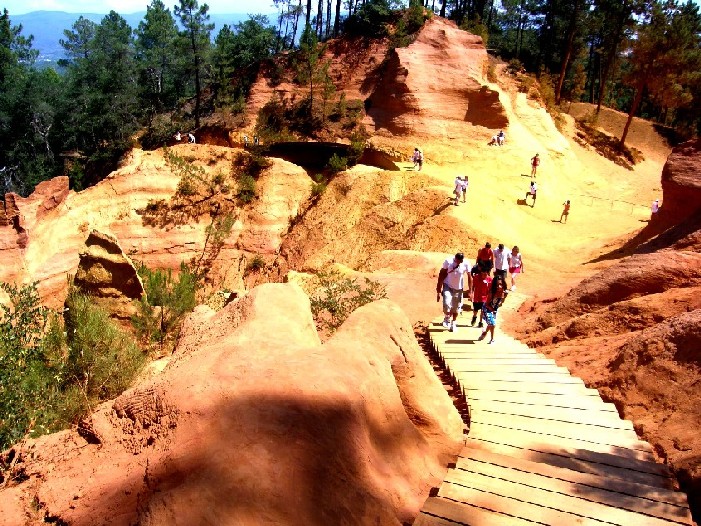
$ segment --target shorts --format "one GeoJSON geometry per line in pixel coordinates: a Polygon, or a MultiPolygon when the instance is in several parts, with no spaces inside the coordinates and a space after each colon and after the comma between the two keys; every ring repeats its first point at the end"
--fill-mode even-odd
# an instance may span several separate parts
{"type": "Polygon", "coordinates": [[[494,274],[495,272],[495,276],[506,276],[507,272],[507,270],[503,269],[495,269],[494,274]]]}
{"type": "Polygon", "coordinates": [[[510,267],[508,271],[512,274],[517,274],[521,273],[521,267],[510,267]]]}
{"type": "Polygon", "coordinates": [[[483,308],[484,304],[483,300],[479,302],[473,302],[473,310],[476,311],[480,310],[483,308]]]}
{"type": "Polygon", "coordinates": [[[488,326],[494,326],[496,325],[496,321],[497,311],[490,311],[485,307],[484,306],[482,310],[483,316],[483,318],[486,322],[488,326]]]}
{"type": "Polygon", "coordinates": [[[462,303],[463,291],[458,289],[453,289],[445,285],[444,284],[442,293],[443,303],[443,312],[446,316],[449,314],[458,314],[458,310],[462,303]]]}

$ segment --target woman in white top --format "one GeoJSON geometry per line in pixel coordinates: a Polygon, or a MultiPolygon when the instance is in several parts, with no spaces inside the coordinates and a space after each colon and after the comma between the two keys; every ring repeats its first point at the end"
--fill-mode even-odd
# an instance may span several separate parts
{"type": "Polygon", "coordinates": [[[516,290],[516,279],[517,275],[524,272],[524,268],[521,254],[518,246],[514,246],[510,254],[508,254],[508,258],[509,272],[511,276],[511,290],[516,290]]]}

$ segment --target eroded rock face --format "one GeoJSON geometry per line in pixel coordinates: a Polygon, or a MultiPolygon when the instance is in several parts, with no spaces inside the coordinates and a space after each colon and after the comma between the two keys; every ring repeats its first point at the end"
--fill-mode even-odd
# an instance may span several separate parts
{"type": "Polygon", "coordinates": [[[26,524],[41,524],[44,516],[73,525],[188,525],[208,523],[258,526],[262,524],[317,525],[398,525],[412,522],[432,486],[442,479],[446,466],[461,449],[463,423],[414,338],[410,324],[397,305],[385,299],[357,310],[331,340],[322,346],[315,329],[307,296],[294,284],[266,284],[216,313],[200,306],[186,324],[172,361],[163,373],[99,407],[86,426],[91,443],[72,431],[30,441],[20,463],[30,477],[18,486],[0,489],[0,512],[24,513],[26,524]],[[29,513],[38,501],[41,513],[29,513]]]}
{"type": "Polygon", "coordinates": [[[74,282],[82,291],[90,296],[113,317],[127,321],[136,311],[134,300],[140,299],[144,293],[143,285],[132,262],[123,252],[116,238],[93,229],[85,243],[85,250],[80,253],[80,261],[75,275],[74,282]]]}
{"type": "Polygon", "coordinates": [[[463,136],[470,127],[478,126],[491,129],[505,128],[509,123],[497,92],[486,86],[485,75],[488,57],[481,37],[461,30],[452,22],[435,16],[424,25],[415,41],[407,48],[398,48],[390,53],[382,77],[366,104],[367,124],[374,127],[379,134],[445,137],[450,138],[463,136]]]}
{"type": "Polygon", "coordinates": [[[674,148],[663,169],[662,176],[663,201],[661,209],[656,220],[665,225],[675,225],[684,221],[701,209],[701,139],[695,139],[682,144],[674,148]]]}

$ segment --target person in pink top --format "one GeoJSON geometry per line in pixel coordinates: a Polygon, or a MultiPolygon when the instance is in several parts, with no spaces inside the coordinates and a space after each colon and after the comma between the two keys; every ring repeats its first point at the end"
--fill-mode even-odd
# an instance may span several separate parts
{"type": "Polygon", "coordinates": [[[523,260],[518,246],[514,246],[511,252],[508,256],[509,272],[511,276],[511,290],[516,290],[516,279],[519,274],[524,272],[523,260]]]}

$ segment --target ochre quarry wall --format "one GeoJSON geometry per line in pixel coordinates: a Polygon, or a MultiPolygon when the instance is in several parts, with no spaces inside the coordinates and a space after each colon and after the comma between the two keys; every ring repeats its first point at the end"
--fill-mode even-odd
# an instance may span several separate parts
{"type": "Polygon", "coordinates": [[[507,127],[508,121],[504,109],[499,101],[499,94],[485,85],[488,56],[481,38],[460,29],[452,22],[435,16],[423,27],[415,41],[407,48],[398,48],[390,52],[380,80],[366,103],[366,124],[379,134],[427,136],[450,138],[459,138],[472,131],[475,126],[493,129],[507,127]]]}

